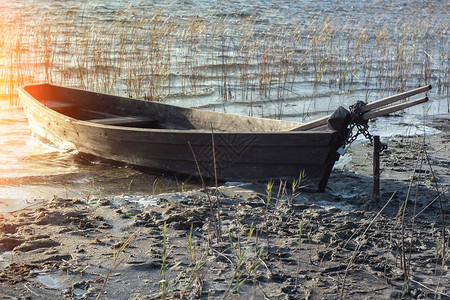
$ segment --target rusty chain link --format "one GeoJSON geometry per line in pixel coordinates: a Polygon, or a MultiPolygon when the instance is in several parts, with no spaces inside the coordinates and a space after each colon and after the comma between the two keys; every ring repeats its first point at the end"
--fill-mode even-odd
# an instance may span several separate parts
{"type": "MultiPolygon", "coordinates": [[[[344,145],[348,145],[355,141],[360,134],[363,134],[372,144],[373,138],[368,129],[369,129],[368,120],[363,120],[362,115],[361,109],[366,103],[362,101],[359,101],[349,107],[350,117],[351,119],[349,127],[348,135],[344,145]],[[357,129],[356,133],[353,133],[353,129],[356,127],[357,129]]],[[[387,145],[381,142],[381,147],[380,152],[387,149],[387,145]]]]}

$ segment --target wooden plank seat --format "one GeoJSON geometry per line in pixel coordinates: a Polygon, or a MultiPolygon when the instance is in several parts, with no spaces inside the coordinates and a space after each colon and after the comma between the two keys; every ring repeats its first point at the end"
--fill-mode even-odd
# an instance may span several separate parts
{"type": "Polygon", "coordinates": [[[152,118],[144,116],[116,116],[112,117],[104,118],[86,120],[86,121],[98,124],[104,125],[125,126],[137,126],[145,124],[154,123],[156,122],[156,120],[152,118]]]}

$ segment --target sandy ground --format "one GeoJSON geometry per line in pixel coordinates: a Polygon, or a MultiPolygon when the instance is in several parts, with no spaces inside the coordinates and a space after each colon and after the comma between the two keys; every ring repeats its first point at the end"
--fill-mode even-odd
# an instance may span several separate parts
{"type": "Polygon", "coordinates": [[[292,198],[292,184],[274,183],[271,193],[266,192],[267,184],[254,184],[219,188],[220,230],[217,218],[216,189],[162,195],[156,196],[154,205],[142,205],[126,200],[91,199],[90,203],[80,200],[56,198],[46,201],[42,206],[0,215],[0,299],[154,299],[165,298],[237,299],[400,299],[450,299],[449,249],[450,223],[448,213],[450,176],[449,121],[445,118],[432,124],[442,129],[440,134],[423,138],[398,138],[387,142],[389,148],[382,155],[381,193],[378,200],[371,200],[371,147],[364,144],[352,147],[352,163],[347,169],[333,171],[326,193],[314,193],[307,187],[296,189],[292,198]]]}

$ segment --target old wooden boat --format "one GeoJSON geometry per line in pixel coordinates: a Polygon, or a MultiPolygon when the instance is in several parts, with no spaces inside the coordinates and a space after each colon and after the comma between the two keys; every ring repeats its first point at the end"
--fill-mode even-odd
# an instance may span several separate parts
{"type": "Polygon", "coordinates": [[[318,190],[324,190],[334,163],[339,157],[337,151],[345,142],[348,131],[346,122],[342,122],[332,130],[327,128],[313,131],[295,131],[301,123],[233,115],[173,106],[161,103],[144,101],[46,84],[25,86],[19,90],[19,96],[25,110],[32,133],[38,138],[65,148],[77,150],[81,154],[148,168],[164,173],[177,174],[199,175],[197,162],[204,177],[214,178],[216,172],[218,179],[238,181],[298,178],[302,169],[309,178],[319,178],[318,190]]]}

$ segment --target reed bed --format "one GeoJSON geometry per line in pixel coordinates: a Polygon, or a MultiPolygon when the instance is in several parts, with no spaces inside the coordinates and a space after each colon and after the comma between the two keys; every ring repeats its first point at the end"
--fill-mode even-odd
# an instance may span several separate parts
{"type": "MultiPolygon", "coordinates": [[[[338,4],[332,4],[324,11],[308,11],[308,6],[304,7],[305,13],[288,20],[281,15],[286,12],[277,7],[255,8],[251,13],[236,11],[224,14],[218,8],[176,15],[167,8],[158,10],[141,4],[121,10],[107,11],[93,15],[80,8],[72,7],[65,10],[50,7],[30,24],[32,8],[18,12],[14,20],[2,20],[0,38],[0,88],[2,97],[16,102],[16,87],[35,82],[46,82],[161,102],[168,97],[181,97],[211,95],[224,101],[243,101],[251,107],[255,102],[278,99],[298,98],[300,83],[305,82],[334,91],[370,90],[399,91],[418,85],[432,84],[440,94],[449,94],[449,75],[448,20],[443,12],[445,8],[436,3],[427,5],[413,4],[390,20],[395,3],[384,9],[367,3],[366,12],[374,11],[381,16],[361,17],[365,13],[348,11],[338,4]]],[[[283,106],[278,106],[278,115],[282,114],[283,106]]]]}

